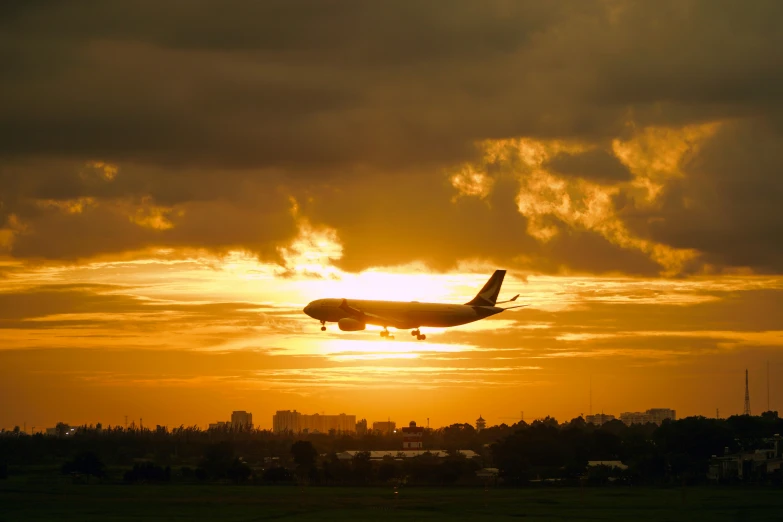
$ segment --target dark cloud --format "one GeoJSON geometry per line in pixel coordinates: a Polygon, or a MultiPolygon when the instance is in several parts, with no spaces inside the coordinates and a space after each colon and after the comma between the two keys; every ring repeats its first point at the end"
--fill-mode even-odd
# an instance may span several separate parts
{"type": "Polygon", "coordinates": [[[476,141],[512,137],[569,139],[593,148],[589,153],[551,157],[547,166],[558,174],[610,184],[630,179],[629,170],[605,149],[607,143],[653,124],[668,127],[733,118],[751,122],[753,137],[744,148],[731,139],[703,150],[687,169],[688,176],[665,187],[666,203],[658,216],[626,204],[622,215],[634,232],[672,246],[698,249],[707,263],[778,271],[783,265],[772,234],[780,234],[780,223],[767,204],[745,205],[755,194],[778,195],[773,165],[783,123],[783,35],[776,22],[783,17],[783,3],[767,0],[748,5],[714,0],[514,2],[433,1],[346,2],[3,2],[0,20],[0,224],[13,232],[10,253],[23,258],[78,259],[157,246],[195,246],[219,251],[241,247],[277,261],[277,248],[297,233],[287,196],[294,195],[314,222],[335,226],[345,245],[343,266],[348,269],[421,260],[443,269],[462,259],[479,258],[540,270],[657,272],[661,267],[630,248],[618,248],[596,232],[557,222],[558,238],[545,246],[528,235],[527,221],[515,208],[513,183],[497,185],[487,200],[456,196],[442,172],[477,156],[476,141]],[[117,163],[121,171],[110,181],[83,167],[92,159],[117,163]],[[93,198],[81,212],[67,212],[40,200],[66,201],[93,198]],[[139,221],[160,211],[171,227],[140,226],[139,221]],[[735,183],[742,184],[734,198],[726,198],[735,183]],[[721,194],[710,193],[714,175],[721,194]]]}
{"type": "Polygon", "coordinates": [[[700,106],[702,117],[726,115],[722,105],[780,102],[780,33],[769,21],[780,17],[779,2],[759,2],[746,11],[729,2],[675,1],[658,3],[554,2],[452,2],[446,10],[440,2],[238,3],[213,2],[53,3],[14,8],[1,28],[6,49],[0,152],[8,155],[35,154],[84,155],[124,161],[229,166],[305,165],[366,162],[402,166],[424,161],[446,161],[464,158],[475,139],[523,135],[588,137],[622,132],[631,106],[643,112],[657,106],[659,120],[674,118],[681,105],[700,106]]]}
{"type": "Polygon", "coordinates": [[[694,248],[701,252],[703,261],[717,267],[749,267],[761,272],[778,272],[783,269],[783,243],[776,238],[783,237],[783,215],[780,211],[780,203],[783,199],[783,177],[779,174],[783,160],[783,136],[765,125],[745,121],[725,125],[703,146],[691,156],[684,166],[685,177],[668,182],[659,206],[652,208],[637,208],[633,200],[618,201],[622,215],[636,232],[661,242],[681,248],[694,248]]]}
{"type": "Polygon", "coordinates": [[[601,183],[613,183],[630,180],[632,176],[630,170],[611,153],[600,149],[593,149],[582,153],[572,154],[560,152],[545,162],[544,166],[552,172],[569,177],[579,177],[601,183]]]}

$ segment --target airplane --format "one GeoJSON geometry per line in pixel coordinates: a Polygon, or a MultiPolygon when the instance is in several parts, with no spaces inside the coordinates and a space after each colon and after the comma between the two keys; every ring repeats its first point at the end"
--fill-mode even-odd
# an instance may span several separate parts
{"type": "Polygon", "coordinates": [[[380,337],[393,338],[387,327],[393,327],[399,330],[412,329],[411,334],[419,340],[425,340],[427,336],[420,331],[420,327],[450,327],[466,324],[492,316],[509,309],[522,307],[528,305],[520,305],[503,308],[496,305],[517,301],[519,294],[507,301],[496,302],[506,273],[506,270],[496,270],[478,294],[469,303],[461,304],[409,302],[337,299],[333,298],[313,300],[302,310],[305,314],[321,322],[321,331],[326,331],[326,322],[337,322],[339,329],[343,331],[362,331],[369,324],[384,327],[380,337]]]}

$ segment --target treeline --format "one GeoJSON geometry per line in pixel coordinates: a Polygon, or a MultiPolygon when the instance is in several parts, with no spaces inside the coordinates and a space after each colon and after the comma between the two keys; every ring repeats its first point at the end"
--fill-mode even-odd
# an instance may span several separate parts
{"type": "Polygon", "coordinates": [[[481,468],[497,468],[499,482],[508,485],[523,485],[537,482],[658,484],[705,483],[711,456],[767,448],[772,437],[783,432],[783,422],[774,411],[757,416],[736,416],[725,419],[692,417],[656,426],[652,424],[627,426],[617,420],[598,427],[588,424],[580,417],[562,424],[551,418],[507,426],[495,426],[478,432],[470,424],[458,424],[424,433],[424,449],[447,450],[447,458],[426,454],[417,457],[370,459],[370,450],[399,451],[402,447],[401,434],[355,436],[351,434],[277,434],[261,430],[202,430],[196,427],[132,429],[84,426],[52,436],[5,433],[0,438],[0,478],[26,473],[31,469],[49,469],[69,476],[136,483],[180,481],[186,482],[217,481],[266,484],[305,483],[327,485],[418,484],[473,484],[492,480],[493,472],[481,468]],[[455,450],[473,450],[479,456],[469,460],[455,450]],[[352,459],[340,454],[348,450],[359,450],[352,459]],[[588,466],[589,461],[604,461],[608,465],[588,466]]]}
{"type": "MultiPolygon", "coordinates": [[[[545,419],[500,440],[492,446],[492,456],[507,484],[522,484],[543,480],[572,482],[586,481],[597,484],[613,481],[631,484],[658,484],[705,483],[710,462],[714,457],[769,448],[775,436],[783,432],[783,422],[776,412],[766,412],[760,416],[734,416],[727,419],[691,417],[675,421],[666,421],[659,427],[653,424],[627,426],[619,421],[612,421],[600,427],[587,426],[581,417],[561,425],[553,419],[545,419]],[[588,468],[588,461],[604,461],[608,464],[588,468]],[[616,462],[622,463],[622,467],[613,467],[616,462]]],[[[773,477],[754,477],[760,481],[772,480],[780,483],[780,473],[773,477]]]]}

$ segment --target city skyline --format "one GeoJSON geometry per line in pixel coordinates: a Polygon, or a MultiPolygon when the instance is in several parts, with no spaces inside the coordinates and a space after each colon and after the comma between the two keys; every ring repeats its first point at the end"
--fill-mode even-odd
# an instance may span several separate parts
{"type": "MultiPolygon", "coordinates": [[[[675,420],[693,415],[678,416],[674,408],[646,408],[646,410],[622,411],[615,414],[607,411],[591,414],[582,413],[573,417],[563,418],[547,415],[523,419],[521,415],[516,418],[510,417],[499,417],[492,423],[481,414],[478,419],[449,422],[439,425],[429,425],[431,418],[426,418],[423,422],[412,418],[401,422],[390,416],[385,419],[376,420],[357,414],[331,414],[324,412],[305,413],[295,410],[276,410],[268,427],[264,422],[254,423],[252,411],[236,410],[232,412],[230,420],[206,423],[205,429],[217,429],[242,427],[273,432],[314,433],[329,433],[330,431],[362,434],[367,431],[384,432],[396,432],[397,428],[407,427],[409,422],[417,423],[420,428],[439,429],[455,424],[470,424],[478,429],[476,422],[480,422],[487,427],[505,425],[510,426],[521,421],[529,423],[554,417],[559,423],[565,423],[581,416],[588,424],[600,425],[613,420],[621,421],[626,424],[651,422],[660,425],[663,419],[675,420]],[[364,428],[359,429],[360,423],[364,428]]],[[[122,424],[114,424],[97,421],[75,423],[65,422],[62,418],[58,423],[62,422],[72,427],[101,425],[106,426],[119,426],[122,424]]],[[[141,426],[143,418],[124,417],[124,427],[141,426]]],[[[152,422],[148,426],[164,426],[171,429],[181,425],[203,427],[198,423],[182,423],[174,425],[152,422]]],[[[52,426],[30,425],[40,431],[53,429],[54,422],[52,426]]],[[[13,425],[26,432],[28,423],[13,425]]],[[[718,418],[724,418],[744,413],[729,413],[718,418]]],[[[12,431],[7,427],[0,426],[1,430],[12,431]]],[[[705,417],[711,415],[694,415],[705,417]]],[[[719,410],[712,412],[717,415],[719,410]]]]}
{"type": "Polygon", "coordinates": [[[632,412],[663,405],[683,416],[742,413],[746,367],[753,412],[766,408],[768,366],[770,408],[783,411],[783,176],[783,87],[781,31],[772,21],[783,18],[783,1],[757,0],[753,5],[703,0],[583,1],[319,2],[304,8],[289,2],[206,2],[14,2],[3,13],[0,36],[9,66],[0,85],[0,404],[0,425],[100,422],[123,425],[124,416],[167,425],[214,423],[236,408],[252,411],[263,427],[277,409],[361,412],[364,417],[444,425],[477,418],[511,421],[523,410],[530,419],[550,415],[562,420],[601,411],[632,412]],[[508,270],[500,297],[527,306],[459,327],[422,329],[420,342],[406,330],[382,340],[379,328],[344,333],[304,314],[306,303],[323,298],[467,303],[495,269],[508,270]]]}

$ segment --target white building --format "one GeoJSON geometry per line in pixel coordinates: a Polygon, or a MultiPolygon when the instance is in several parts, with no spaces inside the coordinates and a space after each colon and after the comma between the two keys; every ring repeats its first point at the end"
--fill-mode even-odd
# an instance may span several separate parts
{"type": "MultiPolygon", "coordinates": [[[[337,458],[341,460],[352,460],[357,454],[364,453],[370,453],[370,460],[381,460],[386,457],[390,457],[396,459],[410,458],[420,456],[429,453],[438,458],[445,458],[449,456],[448,450],[403,450],[381,451],[370,451],[366,452],[357,450],[350,450],[341,453],[337,453],[337,458]]],[[[457,450],[456,453],[470,459],[479,458],[478,454],[471,450],[457,450]]]]}

